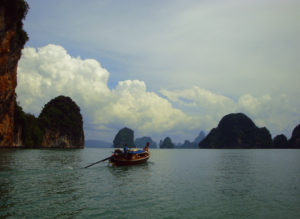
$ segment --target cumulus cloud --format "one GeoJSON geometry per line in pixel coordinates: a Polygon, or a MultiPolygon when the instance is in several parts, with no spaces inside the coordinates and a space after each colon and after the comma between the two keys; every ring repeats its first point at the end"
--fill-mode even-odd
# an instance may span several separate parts
{"type": "Polygon", "coordinates": [[[201,124],[200,127],[204,127],[210,129],[216,126],[221,118],[228,113],[242,112],[249,116],[259,127],[266,126],[273,134],[273,135],[281,133],[290,134],[292,130],[299,122],[300,113],[296,110],[299,109],[299,103],[290,99],[287,95],[283,94],[279,96],[273,97],[269,94],[257,97],[247,94],[240,96],[238,100],[219,94],[214,93],[208,90],[195,86],[191,88],[180,90],[161,90],[160,92],[175,105],[178,105],[179,108],[186,107],[190,108],[189,115],[193,117],[193,121],[199,124],[201,124]]]}
{"type": "Polygon", "coordinates": [[[76,58],[69,55],[63,47],[51,44],[37,49],[29,47],[24,49],[18,68],[18,83],[17,90],[18,100],[25,111],[38,115],[44,105],[53,98],[59,95],[69,96],[80,106],[84,119],[84,126],[87,138],[97,138],[111,140],[117,131],[125,125],[136,130],[136,136],[149,135],[157,139],[170,135],[174,140],[193,139],[200,130],[208,131],[217,125],[221,118],[228,113],[242,112],[250,116],[258,126],[265,126],[274,134],[284,133],[289,135],[294,127],[299,123],[299,102],[291,100],[289,96],[284,94],[277,96],[268,94],[260,96],[254,96],[250,94],[245,94],[236,99],[196,86],[190,88],[173,90],[160,89],[161,96],[154,92],[148,92],[145,82],[138,80],[129,80],[119,81],[114,88],[110,89],[107,85],[110,74],[97,60],[76,58]]]}
{"type": "Polygon", "coordinates": [[[25,111],[38,115],[44,104],[53,98],[59,95],[66,95],[71,97],[80,106],[84,119],[86,129],[92,128],[100,132],[109,130],[114,131],[124,126],[128,126],[139,131],[141,133],[160,132],[172,129],[180,123],[184,123],[188,120],[188,116],[179,109],[175,109],[167,99],[163,98],[152,92],[147,92],[146,85],[143,81],[133,80],[120,81],[116,87],[112,90],[108,88],[107,83],[109,76],[109,72],[101,66],[99,62],[93,59],[84,59],[71,57],[63,47],[56,45],[48,45],[38,49],[28,47],[23,50],[21,59],[18,68],[18,83],[17,90],[18,99],[25,111]]]}
{"type": "Polygon", "coordinates": [[[219,112],[223,114],[227,112],[234,104],[233,100],[225,96],[218,94],[212,92],[206,89],[201,88],[197,86],[195,86],[190,89],[175,90],[171,91],[170,90],[162,89],[160,92],[170,100],[178,103],[185,106],[193,107],[197,106],[201,106],[201,109],[208,110],[216,112],[219,112]]]}

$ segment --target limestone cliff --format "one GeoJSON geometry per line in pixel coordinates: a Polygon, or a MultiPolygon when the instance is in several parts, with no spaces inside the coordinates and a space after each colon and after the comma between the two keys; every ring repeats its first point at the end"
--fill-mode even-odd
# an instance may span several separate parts
{"type": "Polygon", "coordinates": [[[212,129],[208,135],[199,144],[199,148],[271,148],[273,143],[269,131],[264,127],[259,129],[250,118],[245,115],[241,113],[233,113],[227,115],[223,117],[219,123],[217,128],[212,129]]]}
{"type": "Polygon", "coordinates": [[[160,142],[160,148],[174,148],[174,144],[171,139],[170,137],[166,137],[163,141],[160,142]]]}
{"type": "Polygon", "coordinates": [[[285,135],[281,134],[276,136],[275,136],[273,140],[273,147],[276,148],[287,148],[288,142],[287,137],[285,135]]]}
{"type": "Polygon", "coordinates": [[[149,137],[143,136],[145,137],[137,138],[136,138],[134,142],[136,146],[137,147],[141,148],[145,147],[148,142],[150,143],[149,148],[157,148],[157,145],[155,141],[153,141],[151,137],[149,137]]]}
{"type": "Polygon", "coordinates": [[[41,145],[43,147],[68,148],[84,148],[84,139],[83,122],[79,107],[77,105],[70,97],[58,96],[46,104],[43,109],[39,116],[39,120],[40,126],[43,130],[43,137],[41,145]]]}
{"type": "Polygon", "coordinates": [[[291,138],[288,143],[290,148],[300,148],[300,124],[296,126],[293,131],[292,134],[291,138]]]}
{"type": "Polygon", "coordinates": [[[42,147],[51,148],[82,148],[84,147],[83,138],[84,140],[83,135],[79,136],[74,136],[66,134],[61,133],[60,130],[55,130],[57,131],[51,130],[46,130],[44,134],[44,137],[42,143],[42,147]]]}
{"type": "Polygon", "coordinates": [[[119,148],[125,146],[123,145],[127,145],[129,147],[135,147],[134,140],[134,131],[129,128],[126,127],[120,130],[119,131],[115,137],[113,141],[113,145],[115,148],[119,148]]]}
{"type": "Polygon", "coordinates": [[[21,55],[21,51],[23,48],[25,43],[28,39],[26,32],[22,29],[23,25],[22,20],[26,15],[28,8],[28,4],[22,0],[1,0],[0,5],[0,147],[14,146],[13,138],[14,134],[14,119],[15,101],[16,95],[15,90],[17,83],[17,64],[21,55]]]}
{"type": "Polygon", "coordinates": [[[14,142],[15,146],[20,147],[40,148],[44,134],[39,122],[39,121],[34,115],[27,113],[24,112],[21,106],[19,106],[17,102],[15,105],[14,120],[14,142]]]}

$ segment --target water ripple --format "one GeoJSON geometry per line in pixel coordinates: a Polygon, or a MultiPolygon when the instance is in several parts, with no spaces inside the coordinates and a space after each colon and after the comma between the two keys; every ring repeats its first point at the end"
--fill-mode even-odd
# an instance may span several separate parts
{"type": "Polygon", "coordinates": [[[296,150],[163,150],[153,150],[151,159],[145,165],[126,167],[113,167],[104,162],[87,169],[81,167],[110,155],[111,150],[101,149],[86,149],[84,150],[0,150],[0,219],[9,217],[16,218],[300,218],[300,151],[296,150]]]}

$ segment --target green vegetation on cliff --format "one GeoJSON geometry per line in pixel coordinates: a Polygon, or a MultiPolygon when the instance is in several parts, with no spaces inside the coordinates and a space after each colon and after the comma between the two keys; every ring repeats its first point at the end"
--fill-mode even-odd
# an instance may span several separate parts
{"type": "Polygon", "coordinates": [[[82,123],[83,125],[82,117],[80,113],[80,109],[74,101],[69,97],[62,96],[58,96],[47,103],[44,107],[42,111],[39,116],[39,119],[43,127],[48,129],[55,130],[59,129],[63,133],[69,134],[80,135],[82,130],[82,123]]]}
{"type": "Polygon", "coordinates": [[[84,142],[83,127],[83,122],[79,107],[77,105],[70,97],[58,96],[47,103],[44,107],[42,111],[39,116],[39,121],[44,131],[48,131],[55,134],[55,136],[66,136],[71,139],[74,145],[71,146],[83,146],[84,142]]]}
{"type": "Polygon", "coordinates": [[[53,99],[45,105],[38,119],[33,115],[24,113],[21,107],[16,102],[15,113],[14,141],[17,146],[34,147],[83,147],[84,143],[83,123],[79,108],[73,100],[68,97],[60,96],[53,99]]]}
{"type": "Polygon", "coordinates": [[[23,21],[22,21],[26,16],[29,9],[29,6],[27,2],[23,0],[1,0],[1,7],[5,7],[5,22],[6,20],[5,31],[6,31],[10,29],[16,29],[15,42],[10,44],[13,46],[11,49],[12,50],[20,48],[21,47],[22,49],[25,43],[28,39],[28,35],[27,34],[23,29],[23,21]]]}
{"type": "Polygon", "coordinates": [[[15,142],[21,144],[26,147],[37,147],[41,145],[43,138],[44,133],[43,132],[41,128],[38,120],[35,116],[30,114],[24,113],[23,109],[16,103],[14,120],[15,122],[14,132],[15,134],[15,142]]]}

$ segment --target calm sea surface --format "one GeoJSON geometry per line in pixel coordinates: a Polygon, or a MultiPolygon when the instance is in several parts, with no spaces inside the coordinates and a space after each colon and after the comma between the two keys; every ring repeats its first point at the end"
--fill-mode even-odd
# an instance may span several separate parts
{"type": "Polygon", "coordinates": [[[148,163],[140,166],[122,167],[112,167],[103,162],[84,170],[82,167],[111,155],[112,149],[87,149],[81,150],[0,150],[0,218],[140,218],[265,218],[300,218],[300,150],[206,150],[202,149],[178,150],[151,150],[152,155],[148,163]]]}

